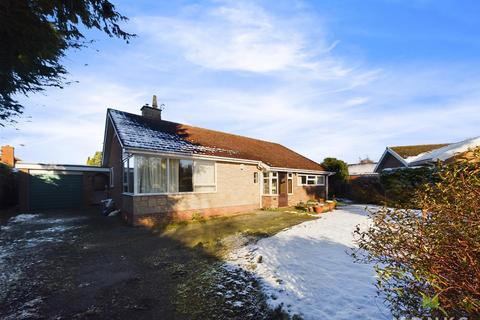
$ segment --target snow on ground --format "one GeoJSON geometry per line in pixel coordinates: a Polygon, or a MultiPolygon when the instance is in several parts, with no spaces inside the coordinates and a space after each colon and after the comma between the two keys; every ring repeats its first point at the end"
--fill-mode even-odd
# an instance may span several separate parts
{"type": "Polygon", "coordinates": [[[227,268],[238,266],[253,272],[259,279],[272,307],[282,305],[283,309],[292,315],[297,314],[306,320],[311,319],[392,319],[391,313],[383,305],[381,299],[376,297],[375,274],[372,266],[354,263],[351,257],[347,254],[354,245],[352,233],[357,224],[366,227],[369,223],[364,205],[350,205],[322,215],[320,219],[303,223],[281,232],[272,237],[263,239],[253,245],[241,248],[232,254],[227,268]]]}

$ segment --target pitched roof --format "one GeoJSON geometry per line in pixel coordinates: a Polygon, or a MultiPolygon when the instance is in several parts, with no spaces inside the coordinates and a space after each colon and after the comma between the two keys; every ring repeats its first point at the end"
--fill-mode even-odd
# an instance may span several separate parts
{"type": "Polygon", "coordinates": [[[398,146],[390,147],[390,149],[391,149],[404,159],[410,157],[417,156],[422,153],[428,152],[445,146],[449,144],[425,144],[423,145],[402,146],[398,146]]]}
{"type": "Polygon", "coordinates": [[[108,108],[108,114],[110,115],[119,137],[124,147],[148,150],[160,152],[176,152],[201,155],[208,155],[231,158],[261,161],[269,166],[283,168],[302,169],[309,170],[324,171],[323,167],[319,164],[279,144],[275,143],[222,132],[161,120],[154,120],[137,115],[108,108]]]}
{"type": "Polygon", "coordinates": [[[467,152],[467,151],[480,146],[480,137],[476,137],[468,139],[462,141],[446,145],[440,148],[433,150],[422,155],[412,161],[409,165],[418,165],[430,162],[441,161],[445,161],[460,154],[467,152]]]}

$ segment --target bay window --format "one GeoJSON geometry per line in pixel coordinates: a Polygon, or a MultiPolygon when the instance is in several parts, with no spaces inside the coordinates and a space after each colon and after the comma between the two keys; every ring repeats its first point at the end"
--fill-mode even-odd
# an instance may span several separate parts
{"type": "Polygon", "coordinates": [[[125,193],[148,194],[160,194],[190,192],[216,192],[216,177],[215,162],[202,160],[181,159],[165,158],[153,156],[141,155],[135,155],[124,161],[124,186],[123,190],[125,193]]]}
{"type": "Polygon", "coordinates": [[[263,175],[263,194],[266,195],[277,195],[278,193],[278,173],[276,172],[264,172],[263,175]]]}

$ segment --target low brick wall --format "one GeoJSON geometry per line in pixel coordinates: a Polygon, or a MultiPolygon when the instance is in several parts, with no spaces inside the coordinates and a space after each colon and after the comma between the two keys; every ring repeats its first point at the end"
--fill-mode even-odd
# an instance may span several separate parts
{"type": "Polygon", "coordinates": [[[258,205],[242,205],[238,206],[234,206],[215,208],[197,209],[178,211],[172,211],[156,213],[151,213],[135,215],[131,215],[125,214],[124,218],[126,218],[127,222],[135,226],[145,226],[150,227],[159,223],[168,223],[174,221],[190,220],[197,216],[199,217],[206,218],[218,216],[227,216],[258,209],[258,205]]]}

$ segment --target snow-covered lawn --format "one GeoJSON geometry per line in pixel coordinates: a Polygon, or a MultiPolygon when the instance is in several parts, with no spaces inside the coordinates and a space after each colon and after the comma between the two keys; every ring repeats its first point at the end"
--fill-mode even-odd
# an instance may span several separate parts
{"type": "Polygon", "coordinates": [[[291,314],[298,314],[306,320],[311,319],[392,319],[391,313],[383,306],[382,301],[376,297],[375,276],[372,266],[354,263],[347,253],[354,246],[352,233],[356,225],[368,226],[367,213],[363,205],[350,205],[322,215],[320,219],[303,223],[281,232],[272,237],[263,239],[257,243],[240,249],[233,253],[229,262],[230,267],[237,266],[252,271],[259,279],[272,307],[283,304],[283,308],[291,314]]]}

